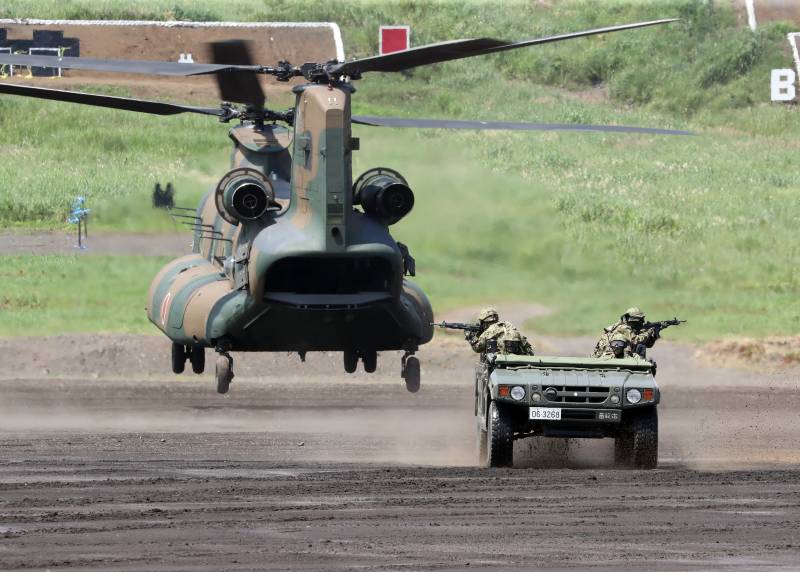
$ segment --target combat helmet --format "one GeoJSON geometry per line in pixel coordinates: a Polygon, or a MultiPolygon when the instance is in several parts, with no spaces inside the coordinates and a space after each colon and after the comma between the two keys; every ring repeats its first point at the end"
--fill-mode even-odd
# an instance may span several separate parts
{"type": "Polygon", "coordinates": [[[500,352],[507,354],[521,354],[524,338],[518,330],[510,325],[506,325],[500,338],[501,344],[500,352]]]}
{"type": "Polygon", "coordinates": [[[492,307],[484,307],[478,315],[478,322],[487,324],[492,323],[499,321],[499,317],[498,313],[496,309],[492,307]]]}
{"type": "Polygon", "coordinates": [[[625,349],[628,344],[628,339],[622,332],[618,332],[611,336],[609,341],[609,345],[615,357],[620,358],[625,356],[625,349]]]}
{"type": "Polygon", "coordinates": [[[623,321],[629,321],[632,319],[635,321],[644,321],[645,317],[645,313],[641,309],[637,307],[630,307],[625,312],[622,317],[623,321]]]}

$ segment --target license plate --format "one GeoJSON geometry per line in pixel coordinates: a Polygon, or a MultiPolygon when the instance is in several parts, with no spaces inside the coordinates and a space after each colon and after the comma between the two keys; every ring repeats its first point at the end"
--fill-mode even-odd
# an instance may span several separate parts
{"type": "Polygon", "coordinates": [[[561,420],[561,408],[531,407],[530,407],[529,410],[529,420],[561,420]]]}

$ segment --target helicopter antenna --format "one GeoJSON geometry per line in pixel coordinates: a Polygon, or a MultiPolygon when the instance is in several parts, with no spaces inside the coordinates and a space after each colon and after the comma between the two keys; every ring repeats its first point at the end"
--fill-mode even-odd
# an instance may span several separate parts
{"type": "Polygon", "coordinates": [[[216,235],[220,237],[224,237],[222,232],[214,229],[212,225],[204,225],[202,224],[194,225],[191,223],[181,223],[190,227],[190,229],[195,230],[202,231],[200,232],[216,235]]]}
{"type": "MultiPolygon", "coordinates": [[[[182,218],[191,219],[202,220],[200,216],[194,215],[186,215],[182,214],[170,213],[170,215],[174,218],[182,218]]],[[[194,211],[197,209],[192,209],[190,210],[194,211]]]]}
{"type": "Polygon", "coordinates": [[[222,237],[220,237],[213,235],[206,235],[201,233],[198,238],[204,239],[217,240],[227,242],[233,244],[233,240],[222,237]]]}

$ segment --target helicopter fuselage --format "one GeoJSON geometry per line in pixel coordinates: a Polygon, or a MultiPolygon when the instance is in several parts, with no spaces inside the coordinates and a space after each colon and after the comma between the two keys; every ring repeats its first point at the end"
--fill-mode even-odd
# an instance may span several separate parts
{"type": "Polygon", "coordinates": [[[188,346],[214,347],[228,351],[352,351],[413,350],[432,339],[432,309],[423,291],[404,277],[404,257],[385,222],[353,207],[351,153],[356,145],[350,130],[350,86],[308,85],[296,87],[294,133],[276,125],[243,124],[230,130],[234,146],[232,169],[254,169],[270,182],[277,207],[253,220],[230,221],[212,189],[197,206],[193,253],[170,262],[153,280],[148,294],[147,317],[174,342],[188,346]]]}

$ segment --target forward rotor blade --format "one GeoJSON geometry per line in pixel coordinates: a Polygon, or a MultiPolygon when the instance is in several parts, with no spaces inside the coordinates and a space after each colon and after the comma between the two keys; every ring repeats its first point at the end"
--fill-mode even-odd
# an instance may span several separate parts
{"type": "Polygon", "coordinates": [[[82,104],[94,106],[161,115],[172,115],[184,113],[194,113],[206,115],[219,116],[223,115],[223,111],[219,109],[198,107],[103,95],[28,86],[15,84],[7,84],[0,81],[0,93],[82,104]]]}
{"type": "Polygon", "coordinates": [[[329,75],[358,75],[367,71],[390,72],[397,72],[416,67],[426,65],[536,45],[600,34],[670,23],[679,19],[660,19],[662,20],[649,21],[608,27],[512,42],[489,38],[455,40],[421,46],[398,52],[370,57],[332,65],[328,69],[329,75]]]}
{"type": "MultiPolygon", "coordinates": [[[[266,97],[255,73],[218,73],[216,76],[222,99],[228,101],[236,102],[254,106],[259,109],[263,108],[266,97]]],[[[234,67],[259,67],[252,65],[252,58],[249,43],[242,40],[219,41],[211,44],[211,51],[214,64],[221,65],[234,65],[234,67]]]]}
{"type": "Polygon", "coordinates": [[[4,64],[16,66],[56,68],[110,72],[143,74],[177,76],[190,76],[235,71],[245,71],[256,72],[260,70],[260,66],[249,65],[213,64],[206,64],[156,61],[99,59],[78,57],[62,57],[42,55],[32,55],[0,54],[0,65],[4,64]]]}
{"type": "Polygon", "coordinates": [[[403,118],[368,116],[352,116],[352,123],[363,125],[400,128],[433,128],[483,130],[534,131],[589,131],[642,133],[664,135],[695,135],[690,131],[610,125],[599,125],[513,122],[469,120],[447,120],[403,118]]]}

